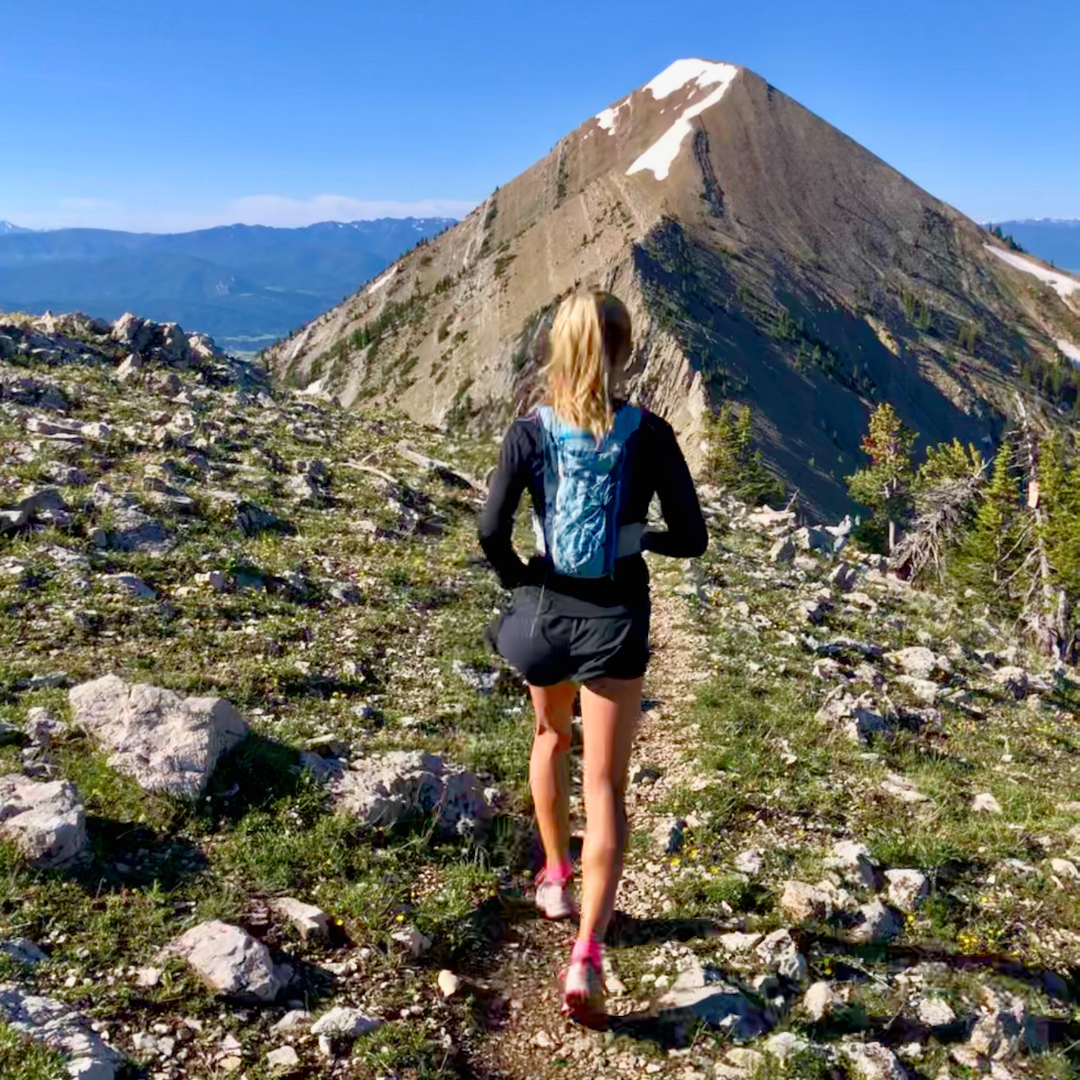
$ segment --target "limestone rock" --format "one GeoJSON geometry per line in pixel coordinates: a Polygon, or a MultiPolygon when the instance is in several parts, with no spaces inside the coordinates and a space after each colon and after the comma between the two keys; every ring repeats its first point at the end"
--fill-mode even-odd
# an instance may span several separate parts
{"type": "Polygon", "coordinates": [[[336,1006],[327,1011],[311,1025],[311,1033],[315,1035],[323,1035],[350,1040],[375,1030],[382,1025],[382,1021],[367,1015],[358,1009],[342,1006],[336,1006]]]}
{"type": "Polygon", "coordinates": [[[842,1049],[851,1067],[853,1076],[863,1080],[907,1080],[907,1072],[891,1050],[879,1043],[852,1043],[845,1043],[842,1049]]]}
{"type": "Polygon", "coordinates": [[[183,698],[177,693],[145,684],[129,684],[112,674],[70,689],[69,696],[75,721],[110,752],[109,764],[135,779],[145,790],[195,798],[204,790],[218,759],[245,739],[249,728],[230,703],[220,698],[183,698]]]}
{"type": "Polygon", "coordinates": [[[908,913],[914,911],[929,893],[929,880],[925,874],[913,869],[892,869],[885,872],[887,884],[887,896],[890,903],[902,912],[908,913]]]}
{"type": "Polygon", "coordinates": [[[326,912],[315,906],[291,897],[286,897],[270,901],[270,906],[275,912],[288,920],[300,935],[302,941],[325,941],[329,939],[331,928],[331,918],[326,912]]]}
{"type": "Polygon", "coordinates": [[[756,955],[772,972],[799,983],[805,982],[808,975],[808,964],[798,949],[796,941],[787,929],[779,929],[766,936],[755,948],[756,955]]]}
{"type": "Polygon", "coordinates": [[[292,1069],[299,1065],[300,1059],[296,1051],[292,1046],[287,1045],[270,1051],[266,1057],[266,1065],[272,1069],[292,1069]]]}
{"type": "Polygon", "coordinates": [[[85,812],[74,785],[66,781],[39,782],[17,775],[0,776],[0,836],[12,842],[33,866],[44,869],[65,869],[81,863],[88,855],[88,840],[85,825],[85,812]]]}
{"type": "Polygon", "coordinates": [[[438,831],[444,835],[473,835],[483,832],[491,818],[491,812],[478,779],[473,774],[448,766],[441,757],[417,751],[391,751],[354,762],[352,768],[344,771],[330,781],[334,804],[337,812],[354,816],[366,827],[389,827],[412,815],[433,815],[438,831]]]}
{"type": "Polygon", "coordinates": [[[260,1002],[272,1002],[291,977],[288,969],[274,964],[267,947],[242,929],[218,920],[214,920],[193,927],[164,948],[163,956],[176,956],[184,960],[210,989],[225,996],[260,1002]]]}
{"type": "Polygon", "coordinates": [[[850,942],[858,944],[874,944],[888,942],[899,936],[902,931],[903,923],[897,912],[879,900],[874,900],[858,909],[855,913],[854,919],[844,932],[843,937],[850,942]]]}
{"type": "Polygon", "coordinates": [[[780,900],[780,906],[785,915],[796,922],[826,919],[834,912],[834,895],[820,886],[790,880],[785,883],[784,891],[780,900]]]}
{"type": "Polygon", "coordinates": [[[657,1003],[661,1010],[660,1018],[670,1020],[683,1015],[723,1032],[733,1041],[744,1042],[766,1033],[776,1022],[770,1011],[759,1008],[739,989],[716,979],[717,972],[707,972],[695,959],[691,959],[670,990],[659,997],[657,1003]]]}
{"type": "Polygon", "coordinates": [[[956,1014],[947,1001],[939,997],[924,997],[919,1000],[916,1010],[916,1014],[920,1022],[931,1028],[948,1026],[956,1021],[956,1014]]]}
{"type": "Polygon", "coordinates": [[[141,318],[130,312],[126,312],[112,325],[111,338],[136,354],[143,352],[149,345],[153,337],[153,324],[141,318]]]}
{"type": "Polygon", "coordinates": [[[1001,806],[997,799],[990,793],[980,793],[974,797],[971,806],[972,812],[994,815],[1000,815],[1003,811],[1001,806]]]}
{"type": "Polygon", "coordinates": [[[0,1019],[17,1031],[67,1057],[69,1075],[77,1080],[114,1080],[124,1063],[124,1058],[93,1031],[88,1020],[81,1014],[55,999],[37,995],[10,984],[0,984],[0,1019]]]}
{"type": "Polygon", "coordinates": [[[939,668],[939,658],[928,648],[924,646],[914,646],[887,654],[886,659],[902,670],[906,674],[918,679],[929,679],[939,668]]]}
{"type": "Polygon", "coordinates": [[[790,563],[795,555],[796,549],[793,541],[789,538],[781,538],[776,541],[769,552],[769,561],[775,564],[790,563]]]}
{"type": "Polygon", "coordinates": [[[829,1015],[840,1000],[827,982],[820,981],[813,984],[806,992],[803,998],[802,1006],[808,1017],[813,1023],[819,1023],[829,1015]]]}
{"type": "Polygon", "coordinates": [[[457,993],[461,986],[461,979],[452,971],[448,969],[441,969],[437,978],[437,983],[442,996],[447,999],[451,998],[457,993]]]}
{"type": "Polygon", "coordinates": [[[1022,700],[1028,693],[1030,681],[1029,675],[1024,669],[1013,666],[1006,666],[995,672],[992,677],[993,682],[1007,691],[1017,700],[1022,700]]]}
{"type": "Polygon", "coordinates": [[[29,967],[47,961],[48,957],[35,943],[25,938],[16,938],[8,940],[0,941],[0,954],[5,955],[14,962],[29,967]]]}
{"type": "Polygon", "coordinates": [[[764,861],[764,853],[759,848],[751,848],[739,853],[734,860],[734,865],[736,870],[751,877],[755,877],[761,872],[764,861]]]}
{"type": "Polygon", "coordinates": [[[1025,1003],[1020,997],[986,988],[983,992],[983,998],[979,1014],[968,1041],[968,1047],[982,1057],[998,1061],[1008,1061],[1022,1052],[1039,1049],[1036,1030],[1028,1015],[1025,1003]]]}
{"type": "Polygon", "coordinates": [[[837,870],[845,881],[851,884],[872,889],[878,888],[878,872],[866,845],[853,841],[840,841],[833,846],[831,853],[825,860],[825,868],[837,870]]]}

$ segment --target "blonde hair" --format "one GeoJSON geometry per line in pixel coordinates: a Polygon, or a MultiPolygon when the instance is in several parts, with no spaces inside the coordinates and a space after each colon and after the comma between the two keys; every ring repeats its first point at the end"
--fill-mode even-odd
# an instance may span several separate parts
{"type": "Polygon", "coordinates": [[[624,304],[614,296],[595,287],[573,293],[559,307],[548,338],[548,358],[543,371],[547,399],[561,420],[577,428],[591,432],[598,440],[610,432],[613,426],[612,375],[624,366],[630,355],[632,344],[630,316],[624,304]]]}

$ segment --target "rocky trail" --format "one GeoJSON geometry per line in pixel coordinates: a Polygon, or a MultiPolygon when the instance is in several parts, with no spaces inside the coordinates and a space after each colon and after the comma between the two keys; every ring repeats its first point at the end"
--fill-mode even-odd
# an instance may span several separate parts
{"type": "Polygon", "coordinates": [[[611,1023],[599,1033],[567,1025],[559,1016],[553,975],[565,956],[571,928],[539,921],[528,900],[537,852],[527,793],[529,714],[524,688],[481,644],[500,593],[474,542],[479,486],[495,445],[435,432],[389,414],[349,413],[309,395],[272,389],[261,371],[223,356],[207,339],[129,316],[107,325],[80,316],[0,320],[0,1068],[4,1080],[183,1080],[351,1077],[405,1080],[657,1077],[1060,1080],[1075,1075],[1080,1043],[1080,672],[1030,654],[972,598],[911,587],[849,541],[847,526],[802,526],[795,513],[749,508],[702,484],[710,550],[691,566],[652,558],[655,650],[627,799],[632,835],[609,944],[611,1023]]]}

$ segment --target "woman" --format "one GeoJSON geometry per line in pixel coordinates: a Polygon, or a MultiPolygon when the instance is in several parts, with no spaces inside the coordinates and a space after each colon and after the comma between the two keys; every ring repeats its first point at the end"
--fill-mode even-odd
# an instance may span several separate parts
{"type": "Polygon", "coordinates": [[[515,590],[514,601],[494,632],[497,649],[528,682],[537,722],[530,764],[530,785],[546,860],[536,891],[536,904],[547,918],[570,918],[569,753],[573,702],[581,686],[586,830],[582,856],[583,885],[578,936],[563,983],[563,1013],[588,1023],[603,1016],[602,942],[613,912],[627,832],[624,798],[631,745],[640,712],[642,681],[649,654],[649,577],[642,550],[675,557],[700,557],[707,545],[707,533],[691,477],[670,425],[655,415],[619,403],[615,392],[628,373],[632,345],[630,315],[617,298],[595,289],[574,293],[561,304],[552,326],[544,371],[546,406],[514,422],[505,437],[480,526],[481,545],[504,586],[515,590]],[[524,489],[530,491],[542,553],[523,563],[510,545],[514,519],[524,489]],[[595,546],[567,572],[566,539],[580,541],[591,496],[594,515],[611,514],[609,527],[595,546]],[[571,472],[559,454],[576,439],[574,468],[600,466],[571,492],[571,472]],[[667,531],[644,528],[653,493],[658,494],[667,531]]]}

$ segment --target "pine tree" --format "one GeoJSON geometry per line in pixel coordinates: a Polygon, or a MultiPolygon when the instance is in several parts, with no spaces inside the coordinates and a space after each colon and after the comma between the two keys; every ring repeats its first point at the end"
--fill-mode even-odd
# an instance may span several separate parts
{"type": "Polygon", "coordinates": [[[1040,481],[1039,500],[1044,514],[1040,534],[1060,597],[1056,612],[1059,650],[1075,654],[1076,642],[1075,613],[1080,596],[1080,473],[1075,451],[1063,433],[1057,432],[1043,440],[1040,447],[1040,481]]]}
{"type": "Polygon", "coordinates": [[[999,614],[1013,614],[1017,609],[1019,586],[1017,579],[1023,565],[1024,524],[1021,516],[1019,479],[1015,470],[1015,450],[1010,441],[1002,443],[995,458],[991,478],[985,489],[971,528],[961,544],[954,563],[954,572],[958,579],[985,599],[999,614]]]}
{"type": "Polygon", "coordinates": [[[888,531],[888,550],[892,552],[896,542],[896,527],[906,519],[912,509],[912,489],[914,475],[911,458],[917,434],[902,423],[891,405],[887,401],[877,407],[870,417],[868,433],[861,446],[871,459],[871,465],[846,478],[849,491],[853,499],[870,509],[878,521],[886,526],[888,531]]]}
{"type": "Polygon", "coordinates": [[[754,436],[751,409],[725,401],[707,427],[708,458],[707,467],[710,481],[748,502],[765,502],[783,498],[784,491],[782,483],[765,465],[760,452],[754,449],[754,436]]]}

